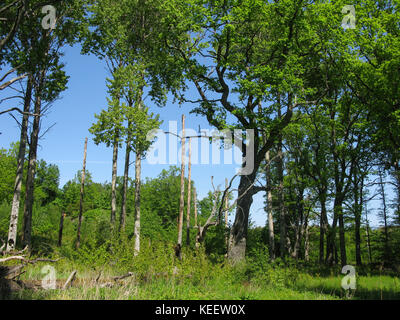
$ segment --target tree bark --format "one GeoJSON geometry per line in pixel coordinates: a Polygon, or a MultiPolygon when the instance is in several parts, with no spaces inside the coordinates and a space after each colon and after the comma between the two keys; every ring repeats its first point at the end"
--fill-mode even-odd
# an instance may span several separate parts
{"type": "MultiPolygon", "coordinates": [[[[123,231],[125,230],[126,220],[126,214],[127,192],[128,188],[129,172],[130,159],[131,147],[131,138],[132,137],[128,136],[126,144],[125,163],[124,169],[123,188],[122,192],[121,209],[119,230],[123,231]]],[[[130,124],[128,124],[128,127],[130,127],[130,124]]]]}
{"type": "Polygon", "coordinates": [[[382,203],[382,213],[384,224],[384,241],[385,255],[384,260],[388,262],[389,256],[389,245],[388,224],[388,216],[387,211],[386,196],[384,187],[383,174],[381,170],[379,170],[379,178],[380,190],[382,198],[381,197],[382,203]]]}
{"type": "Polygon", "coordinates": [[[110,217],[111,225],[114,226],[115,225],[116,217],[117,206],[116,195],[116,189],[117,171],[118,151],[118,141],[114,141],[113,150],[113,155],[112,174],[111,195],[111,219],[110,217]]]}
{"type": "MultiPolygon", "coordinates": [[[[354,205],[355,223],[355,237],[356,259],[356,263],[357,267],[362,265],[361,252],[361,236],[360,232],[361,224],[362,209],[363,199],[362,192],[363,194],[363,184],[361,181],[361,185],[359,188],[357,181],[357,177],[355,173],[353,184],[354,205]]],[[[363,177],[360,178],[363,179],[363,177]]]]}
{"type": "Polygon", "coordinates": [[[83,211],[84,193],[85,180],[86,164],[87,150],[87,146],[88,138],[86,138],[85,141],[84,151],[83,166],[81,180],[80,200],[79,213],[78,221],[77,234],[76,249],[79,249],[80,245],[81,233],[81,228],[83,211]]]}
{"type": "Polygon", "coordinates": [[[321,207],[320,220],[320,231],[319,252],[319,263],[322,264],[324,263],[324,249],[325,241],[324,243],[325,235],[327,232],[327,227],[328,223],[327,219],[326,198],[326,190],[324,189],[325,190],[321,190],[319,198],[321,207]]]}
{"type": "Polygon", "coordinates": [[[134,255],[136,256],[139,254],[140,250],[140,229],[141,225],[140,218],[140,209],[141,197],[140,199],[141,191],[141,159],[140,154],[136,153],[135,166],[135,225],[134,229],[135,239],[135,246],[134,255]]]}
{"type": "Polygon", "coordinates": [[[24,99],[24,114],[22,120],[21,127],[20,142],[18,154],[16,177],[14,187],[14,192],[11,211],[7,245],[6,251],[8,252],[14,250],[16,245],[17,231],[19,210],[21,193],[24,166],[27,137],[28,121],[31,101],[32,95],[32,79],[30,75],[28,78],[25,96],[24,99]]]}
{"type": "Polygon", "coordinates": [[[191,138],[189,138],[189,144],[188,149],[189,154],[188,163],[188,189],[187,194],[188,192],[187,199],[187,207],[186,226],[186,243],[188,247],[190,244],[190,220],[191,200],[191,138]]]}
{"type": "Polygon", "coordinates": [[[193,195],[194,211],[194,219],[195,227],[199,226],[198,225],[197,216],[198,213],[197,212],[197,195],[196,190],[197,189],[193,188],[193,195]]]}
{"type": "Polygon", "coordinates": [[[282,138],[280,136],[278,144],[278,154],[279,154],[277,163],[278,171],[278,176],[279,184],[278,193],[279,211],[280,239],[280,257],[283,258],[285,257],[287,249],[286,248],[287,243],[286,234],[286,219],[285,215],[284,192],[283,161],[282,138]]]}
{"type": "Polygon", "coordinates": [[[272,196],[272,183],[270,157],[270,151],[267,151],[266,156],[266,161],[267,165],[266,170],[266,180],[268,189],[267,194],[267,202],[266,209],[268,217],[268,225],[269,245],[269,249],[270,259],[273,260],[275,259],[275,244],[274,229],[273,212],[272,201],[273,203],[272,196]]]}
{"type": "Polygon", "coordinates": [[[184,200],[184,195],[185,187],[184,183],[185,171],[185,117],[186,116],[182,115],[182,134],[181,143],[182,147],[181,160],[181,179],[180,204],[178,222],[178,240],[176,248],[176,254],[179,259],[181,259],[182,237],[183,222],[184,200]]]}
{"type": "Polygon", "coordinates": [[[245,258],[246,246],[248,231],[248,221],[250,209],[251,205],[253,201],[253,192],[245,192],[251,185],[255,179],[254,174],[253,174],[249,176],[241,176],[239,186],[238,194],[238,198],[236,210],[235,220],[232,227],[230,231],[228,246],[228,258],[232,263],[236,263],[243,260],[245,258]]]}
{"type": "Polygon", "coordinates": [[[29,151],[29,160],[28,164],[26,184],[25,201],[24,211],[23,228],[23,237],[22,241],[24,246],[28,246],[28,250],[31,251],[31,241],[32,219],[32,214],[34,198],[34,181],[36,173],[37,157],[37,149],[39,137],[40,125],[40,117],[42,101],[41,97],[45,71],[41,71],[38,88],[35,99],[35,107],[34,111],[36,115],[34,118],[31,135],[29,151]]]}

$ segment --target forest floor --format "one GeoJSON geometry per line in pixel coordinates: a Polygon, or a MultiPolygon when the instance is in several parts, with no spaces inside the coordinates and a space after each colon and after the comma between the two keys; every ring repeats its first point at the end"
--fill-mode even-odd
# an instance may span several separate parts
{"type": "Polygon", "coordinates": [[[57,280],[57,290],[45,290],[41,288],[43,276],[36,269],[21,275],[21,281],[31,287],[36,287],[36,289],[26,289],[13,291],[10,298],[17,300],[147,300],[325,300],[352,299],[356,300],[365,299],[383,300],[390,299],[400,300],[400,281],[399,277],[381,276],[365,276],[357,277],[357,288],[348,297],[341,286],[342,276],[313,276],[301,272],[291,284],[287,284],[277,281],[273,283],[262,283],[262,281],[228,281],[224,278],[215,278],[203,281],[180,276],[156,276],[149,279],[138,279],[134,275],[115,281],[110,274],[101,275],[91,270],[82,270],[78,272],[76,278],[68,289],[62,290],[63,285],[68,277],[67,273],[61,275],[57,280]]]}

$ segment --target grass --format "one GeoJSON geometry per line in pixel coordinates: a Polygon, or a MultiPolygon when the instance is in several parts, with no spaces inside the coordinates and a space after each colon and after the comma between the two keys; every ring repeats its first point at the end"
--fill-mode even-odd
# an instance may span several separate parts
{"type": "MultiPolygon", "coordinates": [[[[162,246],[156,250],[148,251],[134,260],[130,260],[123,255],[119,259],[113,258],[108,264],[94,258],[88,254],[91,260],[86,260],[84,251],[80,251],[80,260],[64,258],[55,263],[49,263],[55,268],[58,287],[62,286],[72,271],[77,270],[77,278],[72,287],[66,290],[23,290],[13,292],[12,299],[36,300],[196,300],[334,300],[347,299],[345,291],[341,287],[342,276],[338,270],[332,270],[324,276],[318,274],[312,275],[303,271],[306,269],[280,264],[258,263],[266,259],[250,260],[234,267],[224,263],[211,263],[202,251],[192,255],[187,252],[183,261],[178,261],[164,253],[162,246]],[[114,283],[111,277],[125,273],[132,270],[135,276],[114,283]],[[113,282],[114,286],[110,288],[106,287],[102,288],[93,282],[99,275],[101,269],[100,283],[113,282]]],[[[398,277],[371,275],[371,276],[357,276],[357,288],[351,299],[400,299],[400,281],[398,277]]],[[[20,276],[20,280],[40,285],[41,281],[44,277],[43,268],[47,263],[43,262],[26,267],[26,272],[20,276]]]]}
{"type": "Polygon", "coordinates": [[[290,288],[274,288],[270,286],[232,284],[226,286],[213,282],[208,283],[204,286],[198,286],[188,283],[176,283],[170,280],[159,280],[148,283],[139,283],[132,279],[124,281],[121,285],[111,288],[104,288],[94,287],[87,284],[65,290],[40,290],[38,291],[26,290],[15,292],[12,299],[37,300],[144,300],[331,300],[338,299],[337,297],[315,291],[301,290],[300,292],[290,288]]]}
{"type": "MultiPolygon", "coordinates": [[[[353,293],[353,299],[366,300],[372,299],[375,300],[400,300],[400,279],[396,277],[373,275],[375,276],[361,276],[357,277],[356,285],[356,289],[353,293]]],[[[307,289],[308,290],[316,290],[322,293],[341,298],[345,298],[346,294],[344,290],[341,287],[342,277],[327,277],[311,276],[307,274],[302,274],[296,282],[295,288],[299,290],[307,289]]]]}

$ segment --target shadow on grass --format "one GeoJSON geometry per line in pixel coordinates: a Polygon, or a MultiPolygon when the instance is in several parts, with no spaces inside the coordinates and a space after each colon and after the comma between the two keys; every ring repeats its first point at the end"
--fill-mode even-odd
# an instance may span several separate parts
{"type": "MultiPolygon", "coordinates": [[[[378,288],[371,289],[360,287],[350,294],[350,299],[357,300],[400,300],[400,292],[393,290],[389,290],[385,288],[380,289],[378,288]]],[[[333,288],[325,286],[321,283],[320,285],[306,286],[299,287],[298,290],[310,291],[310,290],[325,294],[333,295],[338,297],[342,299],[347,299],[345,290],[341,288],[333,288]]]]}

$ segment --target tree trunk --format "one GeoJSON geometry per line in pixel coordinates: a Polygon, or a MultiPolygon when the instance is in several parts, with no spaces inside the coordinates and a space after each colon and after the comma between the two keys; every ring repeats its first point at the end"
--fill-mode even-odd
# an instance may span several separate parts
{"type": "Polygon", "coordinates": [[[275,259],[275,250],[274,227],[273,215],[272,198],[272,183],[270,157],[270,151],[267,151],[266,156],[266,161],[267,165],[266,170],[266,180],[268,189],[267,194],[267,202],[266,209],[268,217],[268,225],[269,245],[269,249],[270,259],[273,260],[275,259]]]}
{"type": "MultiPolygon", "coordinates": [[[[363,197],[362,195],[363,191],[363,186],[362,188],[363,183],[361,181],[360,192],[359,191],[359,187],[356,180],[356,175],[353,182],[354,205],[355,223],[355,239],[356,259],[356,263],[357,267],[362,265],[361,254],[361,236],[360,232],[361,224],[362,209],[363,197]]],[[[363,179],[362,176],[361,179],[363,179]]]]}
{"type": "Polygon", "coordinates": [[[337,219],[338,219],[336,210],[334,210],[334,214],[331,228],[328,231],[327,237],[326,252],[326,264],[332,266],[335,258],[335,247],[336,247],[335,243],[336,239],[336,235],[337,219]]]}
{"type": "Polygon", "coordinates": [[[369,258],[369,263],[372,264],[372,253],[370,240],[370,236],[368,214],[368,210],[366,207],[366,233],[367,243],[369,258]]]}
{"type": "Polygon", "coordinates": [[[240,261],[244,260],[245,256],[248,228],[248,223],[250,208],[253,201],[253,194],[251,190],[246,192],[253,182],[254,182],[255,178],[254,174],[248,176],[241,176],[239,185],[237,206],[236,207],[236,211],[235,220],[231,229],[229,237],[228,248],[228,259],[234,264],[240,261]]]}
{"type": "Polygon", "coordinates": [[[304,253],[304,258],[307,263],[309,260],[309,251],[310,247],[309,236],[309,228],[308,223],[305,228],[305,241],[304,248],[305,246],[304,253]]]}
{"type": "Polygon", "coordinates": [[[194,199],[193,197],[194,209],[194,219],[195,227],[199,226],[198,225],[197,216],[198,213],[197,212],[197,195],[196,190],[197,189],[193,188],[193,195],[194,199]]]}
{"type": "Polygon", "coordinates": [[[8,236],[7,249],[6,247],[7,252],[14,250],[16,245],[18,218],[21,192],[24,166],[26,146],[27,140],[28,118],[30,117],[26,114],[30,112],[30,107],[32,95],[32,79],[30,75],[28,78],[25,96],[24,101],[24,110],[25,114],[23,116],[21,126],[20,142],[18,154],[16,177],[14,187],[14,193],[13,197],[8,236]]]}
{"type": "Polygon", "coordinates": [[[36,93],[35,102],[35,115],[32,128],[29,151],[29,160],[28,164],[26,184],[25,201],[24,211],[23,228],[23,237],[22,241],[24,246],[28,246],[28,250],[31,251],[31,241],[32,219],[32,214],[34,198],[34,181],[36,173],[37,157],[37,149],[39,137],[40,125],[40,120],[41,106],[42,102],[41,97],[44,75],[44,72],[41,72],[41,76],[39,86],[39,88],[36,93]]]}
{"type": "Polygon", "coordinates": [[[279,213],[280,235],[280,257],[283,258],[285,257],[287,249],[286,248],[287,243],[286,234],[286,223],[284,197],[284,189],[283,162],[282,137],[280,137],[278,144],[278,153],[279,155],[277,163],[278,171],[279,188],[278,191],[279,213]]]}
{"type": "Polygon", "coordinates": [[[321,192],[320,193],[320,197],[319,195],[321,208],[320,221],[320,231],[319,252],[319,263],[322,264],[324,263],[324,242],[325,234],[327,231],[327,220],[326,199],[326,195],[325,190],[321,192]]]}
{"type": "Polygon", "coordinates": [[[186,116],[182,115],[182,136],[181,143],[182,147],[181,160],[181,179],[180,184],[181,182],[180,202],[178,226],[178,242],[176,248],[176,254],[179,259],[181,259],[182,237],[183,222],[184,200],[184,193],[185,187],[184,183],[185,173],[185,117],[186,116]]]}
{"type": "Polygon", "coordinates": [[[61,214],[59,227],[58,242],[58,246],[61,247],[62,243],[63,229],[65,214],[63,211],[61,214]]]}
{"type": "Polygon", "coordinates": [[[191,138],[189,138],[189,144],[188,149],[189,154],[188,163],[188,189],[187,194],[188,192],[187,199],[187,207],[186,226],[186,243],[188,247],[190,244],[190,220],[191,200],[191,138]]]}
{"type": "MultiPolygon", "coordinates": [[[[131,147],[131,138],[132,137],[128,136],[126,144],[125,164],[124,169],[123,188],[122,192],[121,209],[119,230],[123,231],[125,230],[126,220],[126,214],[127,192],[128,188],[129,172],[130,159],[131,147]]],[[[128,124],[128,127],[130,127],[130,124],[128,124]]]]}
{"type": "Polygon", "coordinates": [[[87,146],[88,138],[86,138],[85,141],[84,151],[83,166],[81,180],[80,201],[79,214],[78,221],[77,236],[76,249],[79,249],[80,245],[81,231],[82,218],[83,212],[84,190],[85,182],[86,160],[87,154],[87,146]]]}
{"type": "Polygon", "coordinates": [[[382,198],[381,197],[382,203],[382,214],[384,222],[384,236],[385,234],[384,241],[385,255],[384,259],[387,261],[389,257],[389,243],[388,228],[388,224],[387,217],[388,219],[387,211],[386,196],[384,187],[383,174],[381,170],[379,170],[379,180],[381,194],[382,198]]]}
{"type": "Polygon", "coordinates": [[[141,184],[141,159],[140,154],[136,153],[135,166],[135,225],[134,229],[135,239],[135,246],[134,255],[136,256],[139,254],[140,250],[140,228],[141,224],[140,219],[140,204],[141,198],[140,200],[141,184]]]}
{"type": "Polygon", "coordinates": [[[116,217],[117,206],[116,195],[116,189],[117,171],[118,151],[118,141],[114,141],[113,149],[113,153],[112,174],[111,195],[111,219],[110,217],[111,225],[114,226],[115,225],[116,217]]]}
{"type": "Polygon", "coordinates": [[[340,250],[341,262],[342,266],[348,265],[347,264],[347,258],[346,251],[345,238],[344,219],[344,215],[343,210],[342,203],[340,203],[339,210],[339,215],[338,213],[339,219],[339,238],[340,250]]]}

